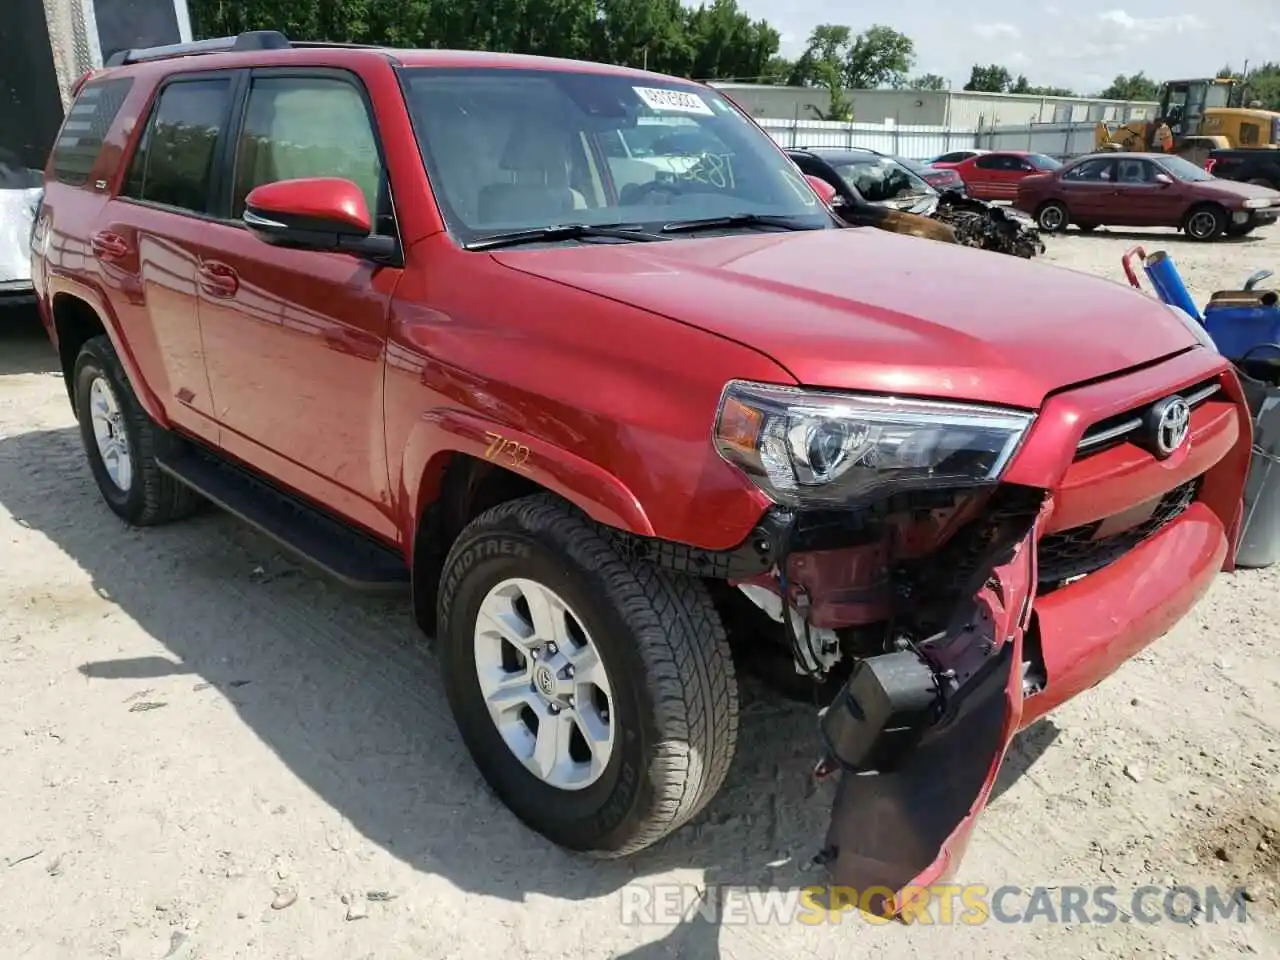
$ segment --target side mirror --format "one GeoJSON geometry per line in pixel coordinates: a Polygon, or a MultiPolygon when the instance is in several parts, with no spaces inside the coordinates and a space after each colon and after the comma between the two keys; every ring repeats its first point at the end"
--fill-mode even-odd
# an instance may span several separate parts
{"type": "Polygon", "coordinates": [[[1154,179],[1156,183],[1165,186],[1169,186],[1173,185],[1174,181],[1172,177],[1165,173],[1156,173],[1154,179]]]}
{"type": "Polygon", "coordinates": [[[362,191],[351,181],[338,178],[301,178],[260,185],[248,194],[242,219],[246,227],[259,239],[271,245],[321,251],[348,252],[381,260],[395,254],[397,245],[393,238],[372,236],[372,220],[362,191]]]}
{"type": "Polygon", "coordinates": [[[838,205],[838,193],[833,186],[821,178],[810,174],[805,174],[805,179],[826,206],[831,207],[838,205]]]}

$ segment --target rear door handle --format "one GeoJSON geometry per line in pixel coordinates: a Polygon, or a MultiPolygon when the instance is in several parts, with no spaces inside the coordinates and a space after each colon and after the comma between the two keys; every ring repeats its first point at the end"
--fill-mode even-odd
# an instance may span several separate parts
{"type": "Polygon", "coordinates": [[[239,284],[238,276],[230,266],[216,261],[202,261],[199,268],[200,286],[203,291],[213,297],[226,298],[234,297],[238,290],[239,284]]]}
{"type": "Polygon", "coordinates": [[[115,260],[125,257],[129,252],[129,246],[125,239],[118,234],[108,231],[96,233],[91,240],[91,247],[96,258],[103,260],[115,260]]]}

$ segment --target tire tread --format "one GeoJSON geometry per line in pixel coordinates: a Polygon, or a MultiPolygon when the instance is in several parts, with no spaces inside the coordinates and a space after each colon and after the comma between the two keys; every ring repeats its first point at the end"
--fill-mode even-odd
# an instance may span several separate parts
{"type": "MultiPolygon", "coordinates": [[[[500,504],[472,520],[453,545],[445,569],[476,537],[514,527],[554,544],[592,577],[631,629],[646,675],[646,686],[653,708],[658,740],[647,772],[655,795],[648,811],[634,822],[634,831],[615,848],[588,851],[600,858],[623,857],[650,846],[696,817],[723,786],[734,756],[738,729],[738,702],[736,678],[724,628],[705,585],[695,578],[662,570],[647,561],[623,557],[604,530],[568,504],[550,494],[537,494],[500,504]]],[[[448,591],[441,590],[439,624],[447,624],[448,591]]]]}

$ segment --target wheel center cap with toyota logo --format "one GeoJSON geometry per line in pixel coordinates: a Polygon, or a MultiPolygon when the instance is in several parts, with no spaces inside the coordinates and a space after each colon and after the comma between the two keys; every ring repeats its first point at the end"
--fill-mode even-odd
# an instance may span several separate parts
{"type": "Polygon", "coordinates": [[[533,677],[534,683],[539,692],[546,696],[550,696],[554,695],[556,687],[556,680],[554,675],[550,669],[544,666],[540,665],[535,669],[533,677]]]}
{"type": "Polygon", "coordinates": [[[1183,397],[1175,395],[1164,399],[1153,405],[1146,418],[1147,445],[1158,458],[1165,459],[1171,456],[1186,443],[1189,435],[1191,411],[1189,406],[1183,397]]]}

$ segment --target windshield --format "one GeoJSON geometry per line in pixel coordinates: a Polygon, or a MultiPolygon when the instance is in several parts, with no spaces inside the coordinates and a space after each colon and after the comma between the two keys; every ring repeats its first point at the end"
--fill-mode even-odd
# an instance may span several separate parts
{"type": "Polygon", "coordinates": [[[1213,176],[1195,164],[1181,157],[1173,156],[1161,156],[1159,162],[1171,174],[1182,181],[1200,182],[1212,180],[1213,176]]]}
{"type": "Polygon", "coordinates": [[[852,160],[842,159],[832,164],[841,178],[869,202],[876,203],[889,201],[905,195],[911,195],[930,192],[932,188],[920,177],[888,157],[868,156],[865,160],[860,158],[852,160]]]}
{"type": "Polygon", "coordinates": [[[431,182],[451,231],[466,241],[501,232],[536,229],[569,223],[597,225],[625,223],[655,230],[672,222],[747,214],[790,218],[811,227],[831,226],[831,219],[798,170],[767,136],[713,90],[671,79],[546,70],[413,68],[402,71],[408,107],[431,182]]]}
{"type": "Polygon", "coordinates": [[[903,158],[898,158],[898,162],[904,166],[909,170],[917,174],[933,173],[935,171],[924,162],[903,158]]]}
{"type": "Polygon", "coordinates": [[[1043,154],[1033,153],[1025,156],[1025,159],[1033,165],[1037,170],[1044,171],[1051,171],[1059,169],[1064,165],[1061,162],[1049,156],[1043,154]]]}

